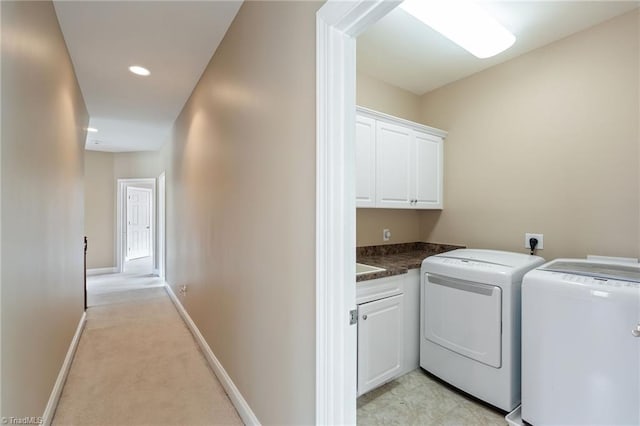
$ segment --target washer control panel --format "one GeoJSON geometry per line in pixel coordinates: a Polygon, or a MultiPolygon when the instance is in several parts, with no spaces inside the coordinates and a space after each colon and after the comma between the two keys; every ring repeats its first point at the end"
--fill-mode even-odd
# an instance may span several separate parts
{"type": "Polygon", "coordinates": [[[562,273],[554,273],[562,276],[562,280],[569,282],[588,285],[599,285],[609,287],[619,288],[621,287],[636,288],[640,289],[640,283],[626,281],[595,277],[572,274],[562,273]]]}

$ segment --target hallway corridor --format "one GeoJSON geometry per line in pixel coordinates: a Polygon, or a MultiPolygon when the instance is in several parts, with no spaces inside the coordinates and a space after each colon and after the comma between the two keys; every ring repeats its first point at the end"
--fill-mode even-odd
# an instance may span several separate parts
{"type": "Polygon", "coordinates": [[[89,278],[87,320],[75,357],[53,420],[54,425],[195,425],[234,425],[242,423],[224,390],[210,369],[198,346],[168,296],[161,280],[147,275],[123,274],[111,274],[89,278]]]}

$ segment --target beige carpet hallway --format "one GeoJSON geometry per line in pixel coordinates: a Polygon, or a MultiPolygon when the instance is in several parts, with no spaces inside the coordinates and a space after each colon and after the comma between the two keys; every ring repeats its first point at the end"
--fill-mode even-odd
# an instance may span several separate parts
{"type": "Polygon", "coordinates": [[[53,420],[53,425],[112,425],[116,426],[135,425],[238,425],[242,422],[221,385],[211,370],[195,341],[159,281],[148,276],[114,275],[93,278],[88,284],[90,306],[87,311],[87,321],[53,420]]]}

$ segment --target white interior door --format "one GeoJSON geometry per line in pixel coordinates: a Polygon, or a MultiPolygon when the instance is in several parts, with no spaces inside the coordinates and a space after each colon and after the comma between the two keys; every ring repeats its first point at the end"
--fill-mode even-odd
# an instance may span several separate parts
{"type": "Polygon", "coordinates": [[[152,255],[151,240],[151,211],[152,193],[151,189],[145,188],[127,187],[127,206],[126,210],[127,218],[127,228],[126,232],[127,238],[127,245],[126,260],[130,260],[150,256],[152,255]]]}

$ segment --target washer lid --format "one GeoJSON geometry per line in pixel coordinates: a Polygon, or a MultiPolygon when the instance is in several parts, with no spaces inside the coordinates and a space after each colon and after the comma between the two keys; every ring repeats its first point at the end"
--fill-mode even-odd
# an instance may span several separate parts
{"type": "Polygon", "coordinates": [[[539,268],[541,270],[573,274],[599,278],[640,283],[640,264],[633,264],[597,262],[579,259],[557,259],[539,268]]]}
{"type": "Polygon", "coordinates": [[[531,268],[545,261],[539,256],[534,256],[526,254],[511,252],[482,249],[458,249],[437,255],[438,257],[442,257],[473,261],[499,265],[511,268],[531,268]]]}

